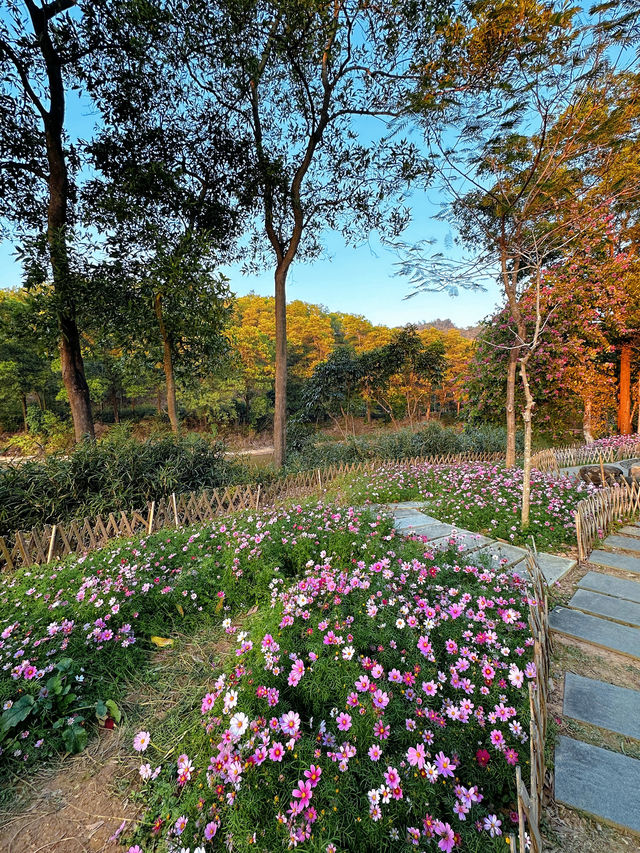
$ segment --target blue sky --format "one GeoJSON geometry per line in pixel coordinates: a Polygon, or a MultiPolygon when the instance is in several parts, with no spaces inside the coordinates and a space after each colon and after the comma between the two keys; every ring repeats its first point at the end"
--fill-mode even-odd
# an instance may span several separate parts
{"type": "MultiPolygon", "coordinates": [[[[406,299],[411,290],[407,280],[396,275],[394,266],[398,259],[392,250],[380,244],[375,235],[358,248],[346,247],[340,234],[328,233],[324,242],[326,249],[324,257],[311,264],[293,263],[288,278],[288,298],[321,304],[330,310],[361,314],[374,323],[393,326],[448,317],[458,326],[472,325],[495,311],[500,299],[499,289],[493,286],[486,292],[461,291],[459,296],[451,297],[445,293],[424,293],[406,299]]],[[[403,242],[412,243],[425,239],[437,239],[434,251],[443,249],[443,241],[449,226],[432,218],[439,212],[440,196],[435,188],[412,198],[413,220],[403,236],[403,242]]],[[[231,289],[239,296],[253,291],[261,295],[273,295],[273,270],[267,269],[258,276],[243,276],[239,268],[224,269],[231,281],[231,289]]],[[[70,97],[67,104],[67,126],[72,137],[88,139],[92,134],[95,123],[90,104],[70,97]]],[[[0,244],[0,287],[18,287],[21,281],[21,268],[14,258],[14,246],[8,241],[0,244]]]]}

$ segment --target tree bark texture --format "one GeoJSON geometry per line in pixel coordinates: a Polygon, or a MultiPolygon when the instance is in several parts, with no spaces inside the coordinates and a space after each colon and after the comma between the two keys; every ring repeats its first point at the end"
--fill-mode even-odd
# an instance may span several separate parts
{"type": "Polygon", "coordinates": [[[287,353],[286,320],[286,281],[288,266],[281,262],[276,269],[275,276],[275,309],[276,331],[275,387],[274,436],[274,463],[276,468],[281,468],[286,460],[286,418],[287,386],[287,353]]]}
{"type": "Polygon", "coordinates": [[[618,413],[618,429],[620,434],[632,434],[631,411],[631,348],[630,344],[623,344],[621,350],[619,384],[618,413]]]}
{"type": "Polygon", "coordinates": [[[164,320],[162,305],[162,295],[156,294],[154,298],[154,307],[155,311],[163,347],[163,366],[165,377],[167,404],[167,409],[172,432],[177,435],[179,431],[179,427],[177,411],[176,392],[171,346],[164,320]]]}
{"type": "Polygon", "coordinates": [[[525,398],[525,407],[522,413],[524,425],[524,446],[523,469],[523,490],[521,514],[521,524],[523,531],[528,527],[530,515],[531,456],[532,444],[532,417],[534,401],[530,388],[527,371],[527,364],[530,352],[524,358],[520,359],[520,372],[525,398]]]}
{"type": "Polygon", "coordinates": [[[508,366],[507,377],[506,402],[506,427],[507,433],[506,456],[505,464],[507,468],[515,467],[516,461],[516,424],[515,397],[518,357],[518,351],[511,348],[508,366]]]}
{"type": "Polygon", "coordinates": [[[587,398],[584,402],[583,425],[583,436],[586,444],[592,444],[594,440],[592,432],[592,402],[591,398],[587,398]]]}
{"type": "Polygon", "coordinates": [[[57,302],[57,317],[60,334],[60,350],[62,379],[67,393],[73,421],[76,442],[94,437],[94,431],[89,390],[85,375],[73,293],[73,284],[69,264],[67,245],[68,207],[70,192],[67,166],[63,145],[65,98],[61,59],[50,36],[48,14],[35,6],[29,7],[34,33],[45,63],[50,99],[49,110],[40,110],[45,132],[46,149],[49,172],[48,181],[47,239],[57,302]]]}

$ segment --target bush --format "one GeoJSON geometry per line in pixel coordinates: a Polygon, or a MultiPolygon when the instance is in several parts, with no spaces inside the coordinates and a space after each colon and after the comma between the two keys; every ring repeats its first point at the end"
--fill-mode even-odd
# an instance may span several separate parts
{"type": "Polygon", "coordinates": [[[80,444],[68,457],[59,455],[38,461],[0,468],[0,535],[11,535],[16,530],[69,519],[145,507],[148,501],[173,492],[177,493],[216,487],[246,478],[245,468],[223,458],[223,445],[193,434],[178,438],[167,435],[157,435],[143,442],[133,439],[125,425],[113,429],[101,442],[80,444]]]}
{"type": "MultiPolygon", "coordinates": [[[[337,442],[327,438],[300,434],[300,430],[296,429],[295,436],[290,445],[292,452],[289,466],[293,469],[321,467],[331,464],[348,463],[375,458],[394,460],[413,457],[465,453],[487,453],[504,452],[506,445],[506,432],[504,428],[490,425],[468,426],[461,432],[432,421],[419,430],[406,429],[370,436],[351,437],[344,441],[337,442]]],[[[522,449],[522,432],[517,433],[517,447],[522,449]]]]}

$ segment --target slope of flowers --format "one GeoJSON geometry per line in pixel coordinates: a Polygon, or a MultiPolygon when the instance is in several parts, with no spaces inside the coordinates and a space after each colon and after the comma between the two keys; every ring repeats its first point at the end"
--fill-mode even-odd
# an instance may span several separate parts
{"type": "Polygon", "coordinates": [[[366,513],[362,525],[356,513],[319,505],[236,517],[191,530],[169,531],[64,562],[3,575],[0,579],[0,753],[0,766],[24,766],[61,750],[77,752],[87,743],[87,730],[98,721],[111,725],[119,716],[116,704],[107,702],[117,698],[128,675],[149,660],[153,635],[165,638],[172,632],[185,633],[210,621],[219,623],[239,609],[270,601],[272,579],[299,577],[308,561],[321,553],[359,554],[367,540],[391,533],[391,523],[366,513]]]}
{"type": "Polygon", "coordinates": [[[439,519],[476,532],[486,532],[492,536],[516,543],[524,543],[532,533],[540,549],[576,542],[573,514],[576,504],[595,488],[576,479],[564,476],[555,477],[533,469],[531,480],[531,522],[527,532],[520,529],[520,516],[523,474],[521,469],[505,470],[503,466],[485,463],[470,463],[458,466],[417,465],[409,466],[397,463],[382,466],[365,479],[353,478],[349,491],[349,499],[382,503],[414,499],[425,501],[425,511],[439,519]]]}
{"type": "MultiPolygon", "coordinates": [[[[139,732],[132,747],[141,753],[141,796],[148,809],[130,841],[129,851],[274,851],[292,848],[325,853],[393,850],[490,851],[505,850],[504,831],[512,826],[514,764],[527,762],[528,686],[536,676],[526,618],[529,599],[522,581],[466,557],[453,538],[446,552],[430,553],[421,540],[384,543],[374,538],[364,545],[361,558],[316,553],[303,578],[290,585],[277,578],[271,583],[271,607],[255,616],[242,632],[226,622],[235,650],[226,669],[212,673],[210,689],[199,700],[179,739],[171,727],[139,732]]],[[[348,511],[362,534],[363,525],[348,511]]]]}

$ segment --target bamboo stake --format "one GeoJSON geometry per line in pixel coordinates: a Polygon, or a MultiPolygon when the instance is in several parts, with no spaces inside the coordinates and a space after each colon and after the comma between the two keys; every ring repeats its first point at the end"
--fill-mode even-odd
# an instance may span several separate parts
{"type": "Polygon", "coordinates": [[[155,510],[155,500],[151,502],[148,522],[147,533],[149,535],[152,533],[154,520],[155,510]]]}
{"type": "Polygon", "coordinates": [[[175,493],[172,493],[171,498],[172,505],[173,509],[175,524],[176,527],[179,527],[179,522],[177,509],[177,505],[175,493]]]}
{"type": "Polygon", "coordinates": [[[258,510],[260,501],[261,489],[261,484],[258,484],[256,499],[256,511],[258,510]]]}
{"type": "Polygon", "coordinates": [[[52,561],[54,547],[56,536],[57,530],[57,526],[55,523],[52,528],[47,557],[47,564],[52,561]]]}

